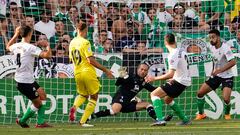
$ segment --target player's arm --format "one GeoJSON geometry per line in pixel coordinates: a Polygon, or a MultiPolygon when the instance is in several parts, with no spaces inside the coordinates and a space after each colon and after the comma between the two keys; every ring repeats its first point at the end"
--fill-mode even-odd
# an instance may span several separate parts
{"type": "Polygon", "coordinates": [[[224,48],[225,46],[224,50],[225,50],[224,54],[225,54],[227,61],[228,59],[228,63],[227,63],[221,68],[215,69],[212,74],[214,76],[216,76],[218,74],[228,70],[234,66],[236,65],[236,61],[234,56],[230,48],[230,47],[225,45],[224,48]]]}
{"type": "Polygon", "coordinates": [[[179,59],[176,53],[175,55],[171,56],[172,57],[168,59],[168,61],[169,69],[167,73],[160,76],[155,77],[149,76],[145,77],[145,81],[148,82],[146,83],[158,80],[166,80],[172,78],[173,78],[175,71],[177,68],[177,64],[178,66],[179,59]]]}
{"type": "Polygon", "coordinates": [[[127,70],[127,67],[120,67],[118,70],[119,76],[116,81],[115,85],[118,86],[131,81],[131,79],[129,79],[133,77],[129,77],[127,70]]]}
{"type": "Polygon", "coordinates": [[[18,26],[15,31],[15,34],[14,35],[9,41],[6,45],[6,50],[9,51],[11,50],[9,49],[12,44],[13,46],[14,42],[15,44],[20,34],[20,26],[18,26]]]}
{"type": "Polygon", "coordinates": [[[90,57],[87,57],[88,62],[95,67],[103,71],[104,73],[105,71],[105,73],[109,78],[113,78],[112,72],[108,69],[96,61],[94,57],[92,56],[88,56],[90,57]]]}
{"type": "Polygon", "coordinates": [[[132,80],[134,79],[130,76],[132,75],[125,77],[118,77],[115,83],[116,87],[117,86],[128,83],[133,82],[132,80]]]}
{"type": "Polygon", "coordinates": [[[46,48],[46,50],[42,51],[39,55],[39,57],[49,59],[52,57],[52,50],[51,50],[49,42],[45,41],[41,41],[37,42],[37,44],[46,48]]]}
{"type": "Polygon", "coordinates": [[[218,74],[228,70],[234,66],[236,65],[236,60],[234,59],[230,59],[232,60],[228,61],[227,65],[226,63],[222,68],[215,69],[212,73],[213,76],[216,76],[218,74]]]}
{"type": "Polygon", "coordinates": [[[170,79],[174,76],[175,70],[176,69],[169,69],[167,73],[160,76],[155,77],[153,78],[154,80],[152,81],[161,80],[165,80],[170,79]]]}
{"type": "Polygon", "coordinates": [[[150,92],[154,91],[154,90],[157,88],[152,85],[148,83],[147,83],[142,87],[144,88],[150,92]]]}

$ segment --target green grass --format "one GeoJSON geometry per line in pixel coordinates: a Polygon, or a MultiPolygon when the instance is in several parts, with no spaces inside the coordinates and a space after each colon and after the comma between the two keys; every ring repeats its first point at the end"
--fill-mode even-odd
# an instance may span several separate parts
{"type": "Polygon", "coordinates": [[[190,126],[175,126],[175,121],[169,122],[167,126],[161,127],[150,127],[151,122],[96,122],[92,123],[96,127],[89,128],[85,128],[78,126],[80,125],[75,124],[61,123],[63,124],[57,123],[51,125],[55,126],[52,128],[38,129],[34,128],[34,125],[31,125],[31,128],[27,129],[23,129],[18,126],[14,124],[10,125],[0,125],[0,135],[79,135],[77,134],[86,135],[111,135],[109,134],[118,135],[133,135],[131,134],[138,135],[159,135],[157,134],[166,135],[240,135],[240,121],[238,120],[227,121],[223,120],[206,120],[202,121],[193,121],[193,124],[190,126]]]}

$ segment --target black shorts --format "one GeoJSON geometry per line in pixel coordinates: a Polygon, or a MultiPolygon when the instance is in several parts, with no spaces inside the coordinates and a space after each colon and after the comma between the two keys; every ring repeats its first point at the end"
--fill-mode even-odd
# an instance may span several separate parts
{"type": "Polygon", "coordinates": [[[209,85],[212,90],[216,90],[220,85],[221,83],[222,85],[222,89],[226,87],[231,88],[232,90],[233,86],[233,79],[234,79],[233,77],[229,78],[223,78],[216,76],[212,77],[211,77],[206,81],[204,82],[208,85],[209,85]]]}
{"type": "Polygon", "coordinates": [[[35,99],[39,97],[39,95],[37,91],[37,88],[38,90],[40,86],[39,85],[36,81],[31,84],[27,83],[18,83],[17,81],[16,85],[17,89],[24,95],[29,99],[31,100],[35,99]]]}
{"type": "Polygon", "coordinates": [[[131,112],[135,112],[136,110],[137,101],[131,101],[131,99],[127,98],[129,97],[124,96],[119,92],[117,92],[114,96],[112,100],[112,104],[117,103],[121,104],[122,106],[122,108],[120,112],[127,113],[131,112]]]}
{"type": "Polygon", "coordinates": [[[165,91],[168,96],[174,98],[178,97],[181,93],[185,90],[186,86],[181,84],[181,83],[178,82],[174,80],[170,83],[168,82],[164,84],[161,86],[160,86],[163,91],[165,91]]]}

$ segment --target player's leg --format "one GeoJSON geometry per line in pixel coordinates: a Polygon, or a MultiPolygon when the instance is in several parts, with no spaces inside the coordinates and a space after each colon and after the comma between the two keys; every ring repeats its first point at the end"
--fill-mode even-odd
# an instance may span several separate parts
{"type": "Polygon", "coordinates": [[[82,116],[80,121],[80,125],[82,125],[83,126],[86,122],[87,120],[94,111],[97,101],[98,97],[98,93],[97,93],[93,95],[90,95],[90,99],[89,99],[84,111],[83,115],[82,116]]]}
{"type": "Polygon", "coordinates": [[[217,76],[209,78],[205,83],[204,82],[198,91],[197,94],[197,103],[199,112],[196,117],[195,120],[199,120],[204,119],[206,118],[206,114],[204,114],[204,109],[205,99],[205,95],[211,91],[214,90],[219,87],[219,86],[221,82],[219,78],[220,77],[215,77],[217,76]]]}
{"type": "Polygon", "coordinates": [[[232,119],[231,118],[230,113],[231,106],[230,101],[231,93],[232,89],[227,87],[225,87],[224,86],[223,91],[222,95],[223,93],[224,107],[225,119],[228,120],[232,119]]]}
{"type": "Polygon", "coordinates": [[[170,107],[182,121],[182,123],[187,123],[185,125],[189,123],[190,122],[189,118],[185,115],[183,111],[179,106],[174,100],[174,98],[167,96],[164,98],[165,103],[169,105],[170,107]]]}
{"type": "Polygon", "coordinates": [[[75,120],[76,110],[85,102],[88,97],[89,96],[77,95],[74,101],[74,103],[72,107],[71,107],[69,112],[70,112],[69,116],[69,120],[72,122],[76,121],[75,120]]]}
{"type": "Polygon", "coordinates": [[[112,100],[112,104],[110,109],[103,110],[96,113],[92,115],[93,120],[95,118],[108,116],[118,114],[116,113],[120,112],[123,106],[122,104],[126,104],[124,96],[118,91],[117,91],[113,97],[112,100]]]}
{"type": "Polygon", "coordinates": [[[36,127],[38,128],[49,127],[53,127],[49,125],[45,122],[45,112],[46,108],[45,110],[46,102],[46,94],[43,88],[39,86],[35,81],[34,83],[34,87],[36,88],[39,95],[39,96],[41,103],[40,107],[38,108],[37,123],[36,127]]]}
{"type": "Polygon", "coordinates": [[[157,117],[156,118],[156,114],[152,105],[153,104],[149,104],[151,103],[144,101],[140,101],[142,102],[138,102],[136,105],[136,111],[139,111],[145,109],[147,110],[149,116],[153,118],[155,121],[157,117]]]}
{"type": "Polygon", "coordinates": [[[109,116],[115,115],[121,111],[122,107],[123,106],[119,103],[113,103],[110,109],[108,109],[102,110],[98,112],[93,114],[92,117],[93,119],[96,118],[104,117],[109,116]]]}
{"type": "Polygon", "coordinates": [[[21,119],[17,119],[16,121],[18,125],[19,124],[21,127],[25,128],[29,128],[29,127],[26,123],[28,119],[32,117],[39,109],[41,105],[41,101],[39,97],[37,98],[30,101],[32,101],[32,105],[31,106],[27,108],[27,110],[24,114],[21,119]]]}
{"type": "MultiPolygon", "coordinates": [[[[99,87],[100,89],[100,84],[97,78],[98,77],[88,76],[90,75],[85,75],[84,82],[85,88],[86,86],[85,92],[87,92],[89,96],[90,94],[90,99],[89,99],[84,111],[84,112],[80,121],[80,125],[83,126],[94,126],[92,125],[85,124],[87,120],[94,111],[97,101],[98,97],[99,87]]],[[[83,92],[84,91],[82,91],[81,90],[79,94],[83,95],[85,95],[80,93],[83,92]]]]}
{"type": "Polygon", "coordinates": [[[27,110],[24,114],[21,119],[17,119],[16,121],[20,126],[24,128],[28,128],[29,127],[26,123],[28,119],[32,117],[41,105],[41,101],[39,96],[38,93],[34,87],[34,85],[33,84],[17,83],[17,89],[24,95],[29,99],[31,100],[33,104],[29,107],[28,106],[27,110]]]}
{"type": "Polygon", "coordinates": [[[163,91],[161,87],[156,88],[151,94],[150,94],[152,102],[153,102],[154,109],[157,117],[157,120],[158,122],[152,124],[152,126],[157,126],[155,125],[163,126],[161,125],[165,126],[166,125],[166,121],[165,123],[162,112],[162,102],[161,98],[165,97],[167,94],[166,95],[165,91],[163,91]]]}
{"type": "Polygon", "coordinates": [[[199,120],[204,119],[206,118],[206,114],[204,114],[204,109],[205,99],[205,95],[211,91],[212,90],[209,86],[208,84],[204,83],[200,88],[197,93],[197,105],[199,113],[197,114],[195,120],[199,120]]]}
{"type": "Polygon", "coordinates": [[[231,118],[230,112],[231,106],[230,99],[231,101],[231,94],[233,86],[233,78],[234,77],[230,78],[223,79],[222,86],[222,90],[224,91],[222,91],[224,103],[224,107],[225,117],[226,120],[230,120],[231,118]]]}
{"type": "Polygon", "coordinates": [[[76,117],[75,114],[76,114],[76,110],[85,102],[88,97],[88,94],[86,90],[87,89],[85,85],[84,80],[85,77],[82,76],[82,74],[79,74],[75,76],[75,80],[77,89],[77,93],[80,94],[75,98],[73,106],[70,109],[69,118],[70,122],[74,122],[76,117]]]}

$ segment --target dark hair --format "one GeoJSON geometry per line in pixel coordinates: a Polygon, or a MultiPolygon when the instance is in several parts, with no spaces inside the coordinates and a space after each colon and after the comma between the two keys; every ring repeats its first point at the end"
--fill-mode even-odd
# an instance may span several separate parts
{"type": "Polygon", "coordinates": [[[147,9],[147,13],[148,15],[150,10],[154,10],[156,13],[156,9],[155,9],[152,7],[151,7],[147,9]]]}
{"type": "Polygon", "coordinates": [[[117,3],[110,2],[112,3],[109,3],[107,7],[109,8],[111,6],[116,8],[117,7],[117,3]]]}
{"type": "Polygon", "coordinates": [[[105,32],[107,33],[107,30],[104,29],[100,31],[100,33],[105,32]]]}
{"type": "Polygon", "coordinates": [[[87,26],[86,22],[85,22],[81,20],[79,20],[77,26],[77,30],[78,28],[81,32],[82,31],[87,28],[87,26]]]}
{"type": "Polygon", "coordinates": [[[25,18],[29,17],[30,18],[34,18],[35,19],[33,15],[26,15],[25,18]]]}
{"type": "Polygon", "coordinates": [[[50,15],[51,13],[51,11],[47,9],[43,9],[45,10],[42,10],[41,15],[45,15],[43,14],[50,15]]]}
{"type": "Polygon", "coordinates": [[[66,49],[60,45],[58,45],[56,49],[57,50],[55,51],[60,50],[66,51],[66,49]]]}
{"type": "Polygon", "coordinates": [[[174,34],[170,33],[168,33],[165,37],[166,42],[170,44],[175,44],[176,43],[174,34]]]}
{"type": "Polygon", "coordinates": [[[32,28],[30,26],[24,25],[22,27],[21,25],[20,32],[20,36],[23,37],[23,38],[28,36],[31,31],[32,33],[32,28]]]}
{"type": "Polygon", "coordinates": [[[220,36],[220,34],[219,30],[215,29],[213,29],[209,31],[209,34],[217,34],[215,35],[220,36]]]}
{"type": "Polygon", "coordinates": [[[180,6],[184,9],[184,13],[185,11],[185,7],[183,3],[176,3],[174,6],[173,11],[176,12],[176,8],[180,6]]]}
{"type": "Polygon", "coordinates": [[[12,2],[11,1],[9,5],[17,5],[17,3],[13,1],[12,2]]]}
{"type": "Polygon", "coordinates": [[[139,64],[137,68],[138,70],[141,65],[146,65],[148,68],[149,70],[150,66],[145,62],[143,62],[139,64]]]}
{"type": "Polygon", "coordinates": [[[71,8],[75,8],[78,12],[78,10],[77,6],[71,6],[68,8],[68,12],[71,8]]]}
{"type": "Polygon", "coordinates": [[[63,39],[61,43],[69,43],[68,40],[63,39]]]}

